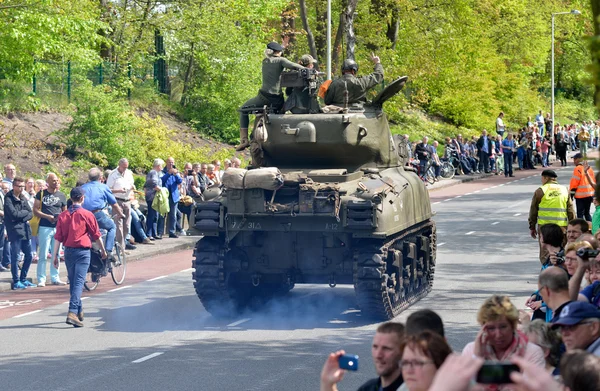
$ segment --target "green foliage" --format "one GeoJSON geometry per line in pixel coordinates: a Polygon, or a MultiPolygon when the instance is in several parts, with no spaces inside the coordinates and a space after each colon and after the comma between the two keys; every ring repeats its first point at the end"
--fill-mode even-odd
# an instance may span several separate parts
{"type": "Polygon", "coordinates": [[[480,132],[462,127],[457,127],[449,123],[439,120],[435,120],[429,117],[423,112],[419,110],[411,109],[399,113],[394,117],[395,125],[390,126],[392,134],[408,134],[411,141],[421,140],[424,136],[428,136],[431,142],[436,139],[443,146],[445,137],[454,137],[458,134],[462,134],[466,138],[474,135],[478,135],[480,132]]]}
{"type": "Polygon", "coordinates": [[[13,112],[27,112],[38,111],[47,109],[47,105],[42,103],[38,98],[28,91],[23,83],[4,80],[0,80],[0,113],[5,114],[13,112]]]}

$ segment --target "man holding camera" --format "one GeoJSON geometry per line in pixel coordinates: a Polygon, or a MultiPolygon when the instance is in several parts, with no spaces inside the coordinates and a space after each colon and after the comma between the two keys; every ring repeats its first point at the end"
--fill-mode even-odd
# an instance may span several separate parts
{"type": "Polygon", "coordinates": [[[137,248],[125,240],[129,233],[131,221],[131,206],[130,197],[132,192],[135,188],[134,180],[132,172],[128,168],[129,164],[126,158],[119,159],[118,167],[111,172],[107,179],[106,184],[111,190],[123,212],[124,218],[122,219],[118,216],[113,217],[116,227],[116,240],[120,243],[122,248],[129,250],[137,248]]]}
{"type": "MultiPolygon", "coordinates": [[[[40,218],[38,231],[39,253],[39,258],[37,268],[37,283],[38,287],[44,287],[46,283],[46,271],[47,253],[54,254],[54,236],[56,232],[56,224],[59,214],[66,210],[67,204],[66,196],[59,190],[60,186],[60,181],[57,175],[53,173],[49,173],[46,179],[47,185],[47,189],[41,190],[36,194],[33,207],[33,214],[40,218]]],[[[51,283],[54,285],[66,285],[66,282],[60,280],[59,275],[59,268],[54,266],[54,263],[51,262],[50,272],[51,276],[51,283]]]]}
{"type": "MultiPolygon", "coordinates": [[[[545,224],[557,224],[565,231],[569,221],[575,217],[573,206],[569,193],[566,187],[557,183],[557,175],[555,171],[551,170],[544,170],[541,175],[542,186],[535,191],[531,204],[529,214],[529,226],[531,238],[538,238],[539,227],[545,224]]],[[[540,245],[539,256],[540,261],[543,265],[548,255],[542,246],[542,242],[538,240],[540,245]]]]}

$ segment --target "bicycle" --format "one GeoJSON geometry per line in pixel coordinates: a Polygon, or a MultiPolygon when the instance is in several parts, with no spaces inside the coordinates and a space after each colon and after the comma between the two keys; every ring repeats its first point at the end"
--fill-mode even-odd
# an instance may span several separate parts
{"type": "Polygon", "coordinates": [[[436,180],[434,168],[432,164],[432,159],[428,159],[428,160],[423,170],[418,160],[411,163],[416,167],[418,176],[425,182],[430,184],[434,184],[436,180]]]}
{"type": "MultiPolygon", "coordinates": [[[[84,288],[88,291],[92,291],[96,289],[107,268],[106,261],[101,259],[99,249],[94,248],[95,244],[91,251],[91,257],[90,264],[84,285],[84,288]]],[[[121,285],[125,279],[127,266],[125,253],[123,248],[119,242],[115,242],[113,253],[107,272],[111,274],[111,278],[116,285],[121,285]]],[[[103,240],[106,241],[106,233],[103,233],[103,240]]]]}

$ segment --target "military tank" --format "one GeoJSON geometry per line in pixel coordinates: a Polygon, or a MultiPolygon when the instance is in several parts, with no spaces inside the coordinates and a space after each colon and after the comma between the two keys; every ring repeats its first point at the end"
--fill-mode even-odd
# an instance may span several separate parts
{"type": "Polygon", "coordinates": [[[212,200],[196,204],[192,225],[204,236],[195,245],[193,265],[193,284],[198,297],[209,312],[218,316],[287,292],[297,283],[326,284],[333,288],[338,284],[353,284],[358,305],[364,315],[377,320],[393,318],[429,292],[433,285],[436,254],[436,228],[426,187],[413,170],[405,165],[408,155],[405,143],[397,142],[391,135],[383,104],[401,90],[408,78],[404,77],[392,82],[367,104],[346,105],[328,113],[298,114],[273,114],[266,108],[257,108],[251,149],[253,162],[247,173],[266,167],[276,167],[281,179],[278,187],[242,186],[225,187],[212,200]]]}

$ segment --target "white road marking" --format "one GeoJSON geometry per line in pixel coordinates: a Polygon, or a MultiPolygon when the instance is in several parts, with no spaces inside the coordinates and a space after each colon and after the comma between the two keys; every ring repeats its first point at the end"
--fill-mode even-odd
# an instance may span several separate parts
{"type": "Polygon", "coordinates": [[[472,195],[474,193],[467,193],[464,195],[472,195]]]}
{"type": "Polygon", "coordinates": [[[464,235],[471,235],[477,231],[469,231],[471,232],[468,232],[464,235]]]}
{"type": "Polygon", "coordinates": [[[522,215],[522,213],[517,213],[512,216],[516,216],[515,217],[522,215]]]}
{"type": "Polygon", "coordinates": [[[190,272],[194,270],[194,268],[190,268],[182,270],[179,272],[190,272]]]}
{"type": "Polygon", "coordinates": [[[491,187],[491,189],[494,189],[498,187],[498,185],[491,187]]]}
{"type": "Polygon", "coordinates": [[[232,323],[226,326],[229,327],[234,327],[251,320],[251,318],[245,318],[238,321],[232,323]]]}
{"type": "Polygon", "coordinates": [[[498,187],[501,187],[505,185],[506,184],[502,184],[498,185],[498,187]]]}
{"type": "Polygon", "coordinates": [[[125,286],[117,288],[107,291],[108,292],[114,292],[130,288],[132,288],[132,286],[130,285],[126,286],[125,286]]]}
{"type": "Polygon", "coordinates": [[[441,242],[443,243],[440,243],[436,246],[440,247],[446,244],[445,242],[441,242]]]}
{"type": "Polygon", "coordinates": [[[457,198],[461,198],[462,196],[463,195],[459,195],[454,197],[456,199],[457,198]]]}
{"type": "Polygon", "coordinates": [[[482,191],[486,191],[490,189],[491,188],[486,188],[482,189],[482,191]]]}
{"type": "Polygon", "coordinates": [[[161,355],[165,353],[163,352],[158,352],[151,354],[141,358],[137,360],[132,361],[132,363],[141,363],[161,355]]]}
{"type": "Polygon", "coordinates": [[[40,312],[43,310],[34,310],[36,311],[32,311],[24,313],[19,315],[13,316],[13,318],[19,318],[23,317],[40,312]]]}
{"type": "Polygon", "coordinates": [[[68,300],[67,302],[61,303],[64,305],[66,305],[70,303],[68,300]]]}
{"type": "Polygon", "coordinates": [[[85,300],[89,299],[91,297],[82,297],[81,299],[82,301],[85,300]]]}
{"type": "Polygon", "coordinates": [[[443,200],[443,202],[446,202],[452,200],[450,199],[447,199],[443,200]]]}
{"type": "Polygon", "coordinates": [[[433,205],[436,205],[442,203],[438,201],[439,202],[434,202],[433,205]]]}
{"type": "Polygon", "coordinates": [[[167,275],[163,275],[163,276],[156,277],[148,280],[146,281],[152,282],[150,281],[154,281],[168,277],[167,275]]]}
{"type": "Polygon", "coordinates": [[[497,222],[493,222],[492,225],[496,225],[500,223],[499,221],[495,221],[497,222]]]}
{"type": "Polygon", "coordinates": [[[478,193],[482,191],[480,190],[476,190],[478,191],[474,191],[473,193],[478,193]]]}

